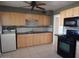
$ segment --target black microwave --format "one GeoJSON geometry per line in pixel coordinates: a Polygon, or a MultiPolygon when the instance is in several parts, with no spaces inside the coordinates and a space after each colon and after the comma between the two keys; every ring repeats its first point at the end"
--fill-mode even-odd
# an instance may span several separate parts
{"type": "Polygon", "coordinates": [[[79,25],[79,17],[71,17],[69,18],[64,18],[64,26],[74,27],[78,27],[79,25]]]}

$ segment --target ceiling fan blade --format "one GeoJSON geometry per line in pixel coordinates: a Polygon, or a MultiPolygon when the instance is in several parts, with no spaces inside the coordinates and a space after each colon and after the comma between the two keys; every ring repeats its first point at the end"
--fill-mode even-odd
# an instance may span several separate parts
{"type": "Polygon", "coordinates": [[[44,8],[36,6],[38,7],[35,7],[40,9],[45,10],[44,8]]]}
{"type": "Polygon", "coordinates": [[[41,9],[43,13],[47,13],[46,12],[45,8],[39,7],[35,7],[41,9]]]}
{"type": "Polygon", "coordinates": [[[25,3],[30,4],[32,4],[26,1],[24,1],[25,3]]]}

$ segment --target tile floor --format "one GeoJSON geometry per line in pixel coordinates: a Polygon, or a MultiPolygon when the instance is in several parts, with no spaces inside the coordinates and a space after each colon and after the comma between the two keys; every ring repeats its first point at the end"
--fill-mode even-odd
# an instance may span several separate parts
{"type": "Polygon", "coordinates": [[[61,58],[58,54],[57,56],[56,49],[54,49],[52,44],[46,44],[44,45],[43,45],[31,47],[18,49],[15,51],[10,52],[1,54],[0,57],[3,58],[61,58]]]}

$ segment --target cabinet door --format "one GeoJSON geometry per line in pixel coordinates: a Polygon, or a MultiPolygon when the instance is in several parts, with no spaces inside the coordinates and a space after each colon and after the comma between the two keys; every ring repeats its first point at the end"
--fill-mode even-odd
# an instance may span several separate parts
{"type": "Polygon", "coordinates": [[[40,39],[39,43],[42,44],[46,43],[45,42],[45,37],[43,33],[40,34],[40,39]]]}
{"type": "Polygon", "coordinates": [[[10,25],[11,24],[12,26],[12,20],[10,18],[10,13],[6,12],[3,12],[1,18],[2,16],[2,24],[5,25],[10,25]]]}
{"type": "Polygon", "coordinates": [[[2,25],[2,12],[0,12],[0,25],[2,25]]]}
{"type": "Polygon", "coordinates": [[[44,26],[44,15],[39,15],[39,18],[40,26],[44,26]]]}
{"type": "Polygon", "coordinates": [[[64,11],[60,12],[60,15],[59,26],[63,26],[64,20],[65,17],[66,19],[66,13],[67,12],[64,11]]]}
{"type": "Polygon", "coordinates": [[[14,13],[9,13],[10,15],[9,14],[10,18],[9,16],[11,24],[10,23],[7,25],[16,25],[16,14],[14,13]]]}
{"type": "Polygon", "coordinates": [[[44,41],[42,42],[47,43],[48,43],[47,40],[48,39],[47,34],[43,34],[44,38],[43,36],[44,41]]]}
{"type": "Polygon", "coordinates": [[[72,16],[76,17],[74,16],[79,16],[79,6],[72,9],[74,9],[74,13],[73,11],[74,15],[72,16]]]}
{"type": "Polygon", "coordinates": [[[39,40],[40,44],[44,44],[52,42],[52,38],[50,37],[52,37],[52,33],[41,33],[40,36],[40,42],[39,40]]]}
{"type": "Polygon", "coordinates": [[[36,45],[37,44],[36,41],[38,39],[36,34],[33,34],[33,43],[31,44],[36,45]]]}
{"type": "Polygon", "coordinates": [[[50,24],[50,17],[45,15],[42,17],[44,17],[43,22],[44,26],[49,26],[50,24]]]}
{"type": "Polygon", "coordinates": [[[29,46],[33,46],[33,34],[27,34],[29,35],[25,35],[27,36],[26,45],[29,46]]]}
{"type": "Polygon", "coordinates": [[[26,25],[25,24],[25,14],[21,13],[16,13],[14,14],[15,16],[15,22],[14,20],[15,24],[15,25],[20,26],[26,25]]]}
{"type": "Polygon", "coordinates": [[[36,34],[36,45],[40,45],[40,41],[41,37],[40,39],[41,35],[40,34],[36,34]]]}
{"type": "Polygon", "coordinates": [[[40,20],[42,20],[42,16],[40,15],[36,15],[35,20],[36,18],[38,22],[38,26],[41,26],[42,25],[42,21],[40,20]]]}
{"type": "Polygon", "coordinates": [[[16,13],[8,12],[4,12],[1,17],[2,17],[2,21],[3,25],[8,25],[9,26],[14,25],[18,26],[25,25],[25,15],[20,13],[16,13]]]}
{"type": "Polygon", "coordinates": [[[39,34],[33,34],[33,45],[39,45],[39,34]]]}
{"type": "Polygon", "coordinates": [[[48,33],[47,35],[46,33],[46,39],[47,37],[46,42],[47,43],[51,43],[52,41],[52,35],[53,37],[52,33],[48,33]]]}
{"type": "Polygon", "coordinates": [[[65,18],[69,17],[73,17],[74,12],[73,8],[72,8],[65,10],[66,15],[65,18]]]}
{"type": "Polygon", "coordinates": [[[27,35],[17,35],[17,48],[22,48],[27,47],[26,43],[27,41],[25,40],[29,39],[25,36],[27,35]]]}
{"type": "Polygon", "coordinates": [[[31,14],[26,14],[26,19],[29,20],[33,17],[32,16],[31,14]]]}

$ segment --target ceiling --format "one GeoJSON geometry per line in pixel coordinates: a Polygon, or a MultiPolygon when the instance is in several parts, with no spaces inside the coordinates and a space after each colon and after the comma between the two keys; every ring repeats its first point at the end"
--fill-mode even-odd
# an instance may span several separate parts
{"type": "MultiPolygon", "coordinates": [[[[47,4],[39,7],[41,7],[45,8],[47,10],[51,10],[55,11],[55,10],[59,9],[68,5],[70,5],[78,1],[38,1],[41,2],[45,3],[47,4]]],[[[0,5],[8,6],[17,7],[27,6],[29,5],[22,1],[0,1],[0,5]]],[[[24,8],[28,8],[28,9],[32,7],[22,7],[24,8]]],[[[39,9],[34,8],[37,10],[39,9]]],[[[30,2],[29,0],[28,2],[30,2]]]]}

